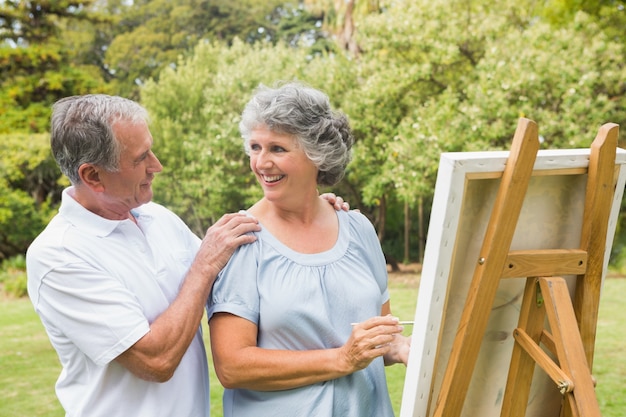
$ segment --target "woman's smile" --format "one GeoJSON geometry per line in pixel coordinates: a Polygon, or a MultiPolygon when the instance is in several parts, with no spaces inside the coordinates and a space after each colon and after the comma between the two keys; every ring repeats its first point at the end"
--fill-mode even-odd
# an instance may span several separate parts
{"type": "Polygon", "coordinates": [[[269,183],[273,183],[277,182],[283,178],[284,178],[284,175],[268,175],[260,174],[260,176],[263,180],[264,182],[269,183]]]}

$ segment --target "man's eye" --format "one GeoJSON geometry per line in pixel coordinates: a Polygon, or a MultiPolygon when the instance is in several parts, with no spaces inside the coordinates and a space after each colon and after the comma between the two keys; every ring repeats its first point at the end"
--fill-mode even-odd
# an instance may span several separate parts
{"type": "Polygon", "coordinates": [[[149,153],[145,153],[140,156],[134,162],[135,165],[137,165],[144,161],[147,158],[148,154],[149,153]]]}
{"type": "Polygon", "coordinates": [[[256,151],[260,149],[260,146],[256,144],[252,144],[251,146],[250,144],[250,149],[256,151]]]}

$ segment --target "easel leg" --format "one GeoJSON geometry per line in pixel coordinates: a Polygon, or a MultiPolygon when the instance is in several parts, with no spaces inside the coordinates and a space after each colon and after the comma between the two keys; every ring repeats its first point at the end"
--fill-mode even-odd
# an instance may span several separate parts
{"type": "MultiPolygon", "coordinates": [[[[501,411],[501,417],[524,417],[529,396],[531,383],[534,371],[535,363],[534,359],[523,349],[519,343],[515,342],[501,411]]],[[[538,345],[544,327],[545,311],[542,303],[538,303],[537,296],[537,289],[538,283],[537,278],[527,278],[525,290],[520,312],[520,318],[516,332],[523,331],[538,345]]]]}
{"type": "Polygon", "coordinates": [[[565,393],[573,416],[597,417],[601,416],[591,372],[587,362],[586,355],[567,285],[564,279],[556,277],[554,278],[540,278],[539,282],[545,300],[546,313],[555,344],[556,352],[559,364],[564,373],[570,376],[574,386],[573,391],[565,393]]]}
{"type": "Polygon", "coordinates": [[[593,364],[597,321],[604,266],[608,220],[611,207],[611,201],[615,192],[615,166],[617,143],[619,132],[619,126],[610,122],[601,127],[591,147],[583,222],[583,227],[581,233],[581,249],[586,250],[588,254],[588,266],[585,274],[578,277],[574,302],[574,306],[586,354],[587,362],[591,368],[593,364]]]}
{"type": "Polygon", "coordinates": [[[513,143],[501,181],[475,269],[471,284],[450,354],[438,397],[435,404],[434,417],[460,417],[480,349],[480,345],[486,330],[491,306],[495,297],[505,263],[531,176],[539,146],[537,127],[535,123],[527,119],[520,119],[514,138],[513,143]]]}

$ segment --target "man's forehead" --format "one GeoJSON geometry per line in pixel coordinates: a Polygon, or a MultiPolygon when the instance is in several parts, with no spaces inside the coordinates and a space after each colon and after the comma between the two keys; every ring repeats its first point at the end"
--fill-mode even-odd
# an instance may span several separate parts
{"type": "Polygon", "coordinates": [[[116,138],[120,144],[125,149],[133,149],[140,153],[151,148],[153,140],[151,134],[146,123],[145,122],[141,123],[135,122],[121,121],[112,126],[116,138]]]}

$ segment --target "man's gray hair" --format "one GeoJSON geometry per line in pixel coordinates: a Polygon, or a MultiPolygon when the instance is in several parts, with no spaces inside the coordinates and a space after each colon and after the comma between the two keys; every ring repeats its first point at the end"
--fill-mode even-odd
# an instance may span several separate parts
{"type": "Polygon", "coordinates": [[[99,166],[108,171],[115,172],[119,169],[121,150],[119,143],[113,132],[113,125],[120,120],[128,121],[132,123],[149,122],[149,118],[147,110],[139,104],[131,100],[120,97],[101,94],[92,94],[88,95],[74,96],[61,99],[53,105],[51,120],[51,147],[53,155],[60,169],[70,180],[74,185],[81,182],[78,171],[82,164],[87,163],[99,166]]]}

